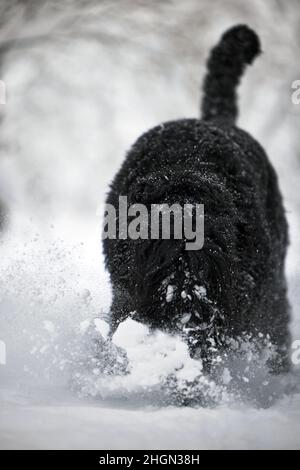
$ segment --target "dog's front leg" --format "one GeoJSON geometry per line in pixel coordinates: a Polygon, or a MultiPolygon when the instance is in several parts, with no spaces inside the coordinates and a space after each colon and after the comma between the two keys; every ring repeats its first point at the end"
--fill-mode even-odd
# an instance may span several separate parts
{"type": "Polygon", "coordinates": [[[109,336],[112,337],[119,325],[122,321],[126,320],[134,310],[131,298],[127,290],[122,286],[113,286],[113,299],[110,311],[110,329],[109,336]]]}

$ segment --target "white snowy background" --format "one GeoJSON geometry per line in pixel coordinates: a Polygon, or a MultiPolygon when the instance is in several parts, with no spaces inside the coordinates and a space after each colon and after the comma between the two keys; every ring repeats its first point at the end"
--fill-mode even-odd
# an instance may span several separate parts
{"type": "MultiPolygon", "coordinates": [[[[163,121],[199,115],[202,79],[205,71],[205,60],[211,47],[227,27],[242,22],[251,25],[260,35],[264,52],[246,74],[240,88],[240,126],[250,132],[262,143],[278,173],[289,221],[291,241],[287,263],[290,299],[293,310],[291,328],[293,339],[300,339],[299,283],[300,279],[300,194],[299,190],[300,162],[299,134],[300,106],[291,103],[292,82],[300,77],[300,6],[297,0],[272,0],[244,2],[236,0],[167,0],[150,2],[145,0],[57,1],[22,1],[0,0],[0,77],[7,85],[7,104],[0,107],[0,196],[8,210],[7,227],[0,240],[0,339],[6,343],[7,365],[0,365],[0,448],[128,449],[270,448],[300,448],[300,393],[295,382],[272,400],[271,406],[260,405],[251,398],[235,400],[223,393],[213,406],[181,407],[161,395],[160,385],[172,370],[182,369],[183,378],[197,373],[197,365],[189,359],[184,344],[175,338],[148,335],[145,328],[130,321],[123,325],[114,342],[127,351],[131,372],[128,376],[104,376],[98,363],[93,368],[86,334],[94,319],[108,312],[111,296],[109,282],[103,267],[100,214],[107,186],[121,163],[127,149],[142,132],[163,121]]],[[[225,369],[224,385],[230,382],[230,371],[225,369]]],[[[105,334],[105,322],[98,321],[97,328],[105,334]]],[[[270,380],[269,385],[276,391],[282,387],[270,380]]],[[[291,374],[297,379],[299,367],[291,374]]]]}

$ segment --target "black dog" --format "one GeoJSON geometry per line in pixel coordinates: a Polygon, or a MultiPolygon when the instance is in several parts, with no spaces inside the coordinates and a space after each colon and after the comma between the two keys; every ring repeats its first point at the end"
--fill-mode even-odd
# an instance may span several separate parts
{"type": "Polygon", "coordinates": [[[205,235],[203,248],[197,251],[185,250],[186,240],[170,239],[146,240],[118,239],[104,239],[104,252],[113,287],[113,302],[111,310],[112,331],[129,315],[153,328],[159,328],[169,332],[185,331],[192,355],[206,359],[211,344],[220,349],[226,346],[226,337],[238,338],[245,332],[255,335],[270,335],[270,339],[279,354],[272,366],[274,371],[279,372],[288,369],[289,328],[289,313],[284,272],[284,262],[288,241],[286,220],[275,172],[262,147],[249,135],[235,126],[237,111],[236,87],[245,67],[261,52],[258,36],[246,26],[240,25],[227,31],[212,51],[208,61],[208,71],[204,84],[204,96],[202,106],[202,120],[186,119],[164,123],[143,134],[132,147],[111,186],[107,201],[118,209],[115,218],[119,219],[118,202],[119,195],[128,196],[128,204],[142,203],[148,206],[153,203],[205,204],[205,235]]]}

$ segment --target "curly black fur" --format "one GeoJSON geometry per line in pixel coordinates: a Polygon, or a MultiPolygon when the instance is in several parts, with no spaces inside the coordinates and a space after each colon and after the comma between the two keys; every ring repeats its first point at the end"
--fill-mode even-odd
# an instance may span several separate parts
{"type": "Polygon", "coordinates": [[[239,337],[243,332],[269,334],[280,355],[273,370],[279,371],[288,368],[289,315],[284,272],[284,262],[288,241],[286,220],[275,172],[262,147],[248,134],[234,125],[237,114],[236,87],[246,65],[251,63],[261,49],[257,35],[246,26],[236,26],[225,33],[220,42],[213,50],[208,61],[208,73],[204,81],[203,120],[185,119],[161,124],[142,135],[132,147],[111,186],[107,202],[118,208],[118,195],[127,195],[129,204],[138,203],[149,205],[153,203],[205,204],[205,240],[203,249],[196,251],[185,251],[185,240],[119,240],[104,240],[105,259],[113,287],[113,302],[111,310],[112,330],[133,311],[136,318],[154,328],[160,328],[170,332],[185,331],[192,354],[199,354],[204,359],[207,355],[208,346],[212,344],[226,347],[226,337],[239,337]],[[168,299],[168,290],[172,285],[173,297],[168,299]]]}
{"type": "Polygon", "coordinates": [[[260,43],[258,37],[251,29],[246,26],[235,26],[225,33],[216,47],[212,50],[207,64],[208,72],[204,82],[204,97],[202,105],[202,119],[209,120],[216,118],[222,118],[228,122],[234,123],[238,114],[237,107],[236,88],[247,64],[251,64],[254,59],[260,52],[260,43]]]}

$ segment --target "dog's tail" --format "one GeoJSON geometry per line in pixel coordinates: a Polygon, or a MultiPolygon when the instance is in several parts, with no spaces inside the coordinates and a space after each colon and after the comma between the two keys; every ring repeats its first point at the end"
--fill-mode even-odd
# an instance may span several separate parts
{"type": "Polygon", "coordinates": [[[251,64],[256,56],[260,53],[260,42],[256,33],[246,25],[237,25],[226,31],[219,42],[211,51],[207,64],[208,71],[204,81],[204,97],[202,103],[202,119],[208,120],[221,119],[233,124],[238,116],[236,88],[247,64],[251,64]]]}

